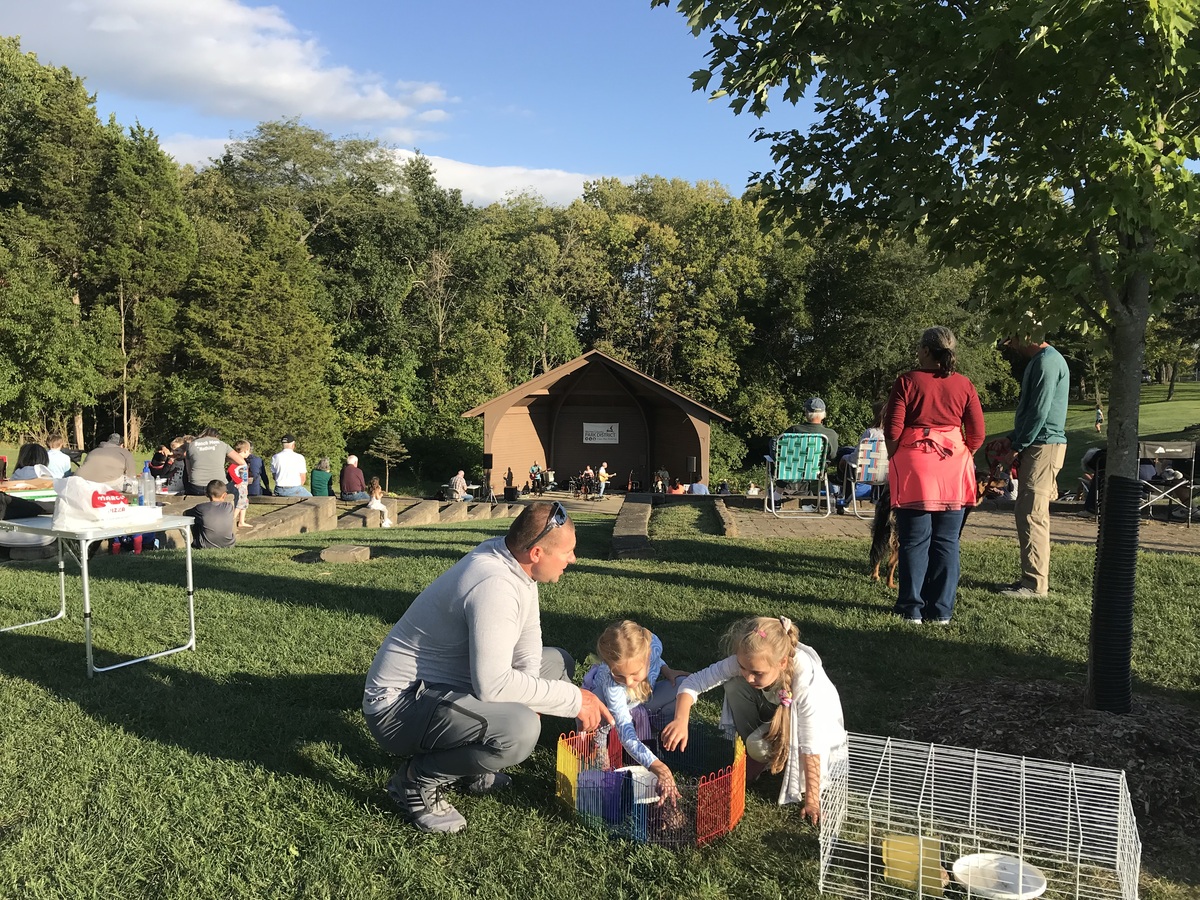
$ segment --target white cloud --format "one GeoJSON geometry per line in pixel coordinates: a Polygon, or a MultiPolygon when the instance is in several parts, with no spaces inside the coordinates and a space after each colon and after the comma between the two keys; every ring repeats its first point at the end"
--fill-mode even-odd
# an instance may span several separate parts
{"type": "MultiPolygon", "coordinates": [[[[583,182],[597,179],[600,175],[516,166],[484,166],[427,154],[439,186],[461,190],[465,201],[478,205],[485,205],[502,200],[507,196],[527,192],[536,194],[552,205],[567,205],[582,194],[583,182]]],[[[191,164],[199,168],[222,156],[229,138],[208,138],[185,134],[174,134],[160,138],[160,145],[180,164],[191,164]]],[[[400,163],[416,155],[410,150],[398,149],[393,151],[400,163]]]]}
{"type": "MultiPolygon", "coordinates": [[[[597,179],[599,175],[567,172],[562,170],[529,168],[517,166],[483,166],[435,156],[427,156],[434,170],[439,186],[460,189],[465,200],[482,206],[500,200],[509,195],[528,191],[539,195],[548,203],[555,205],[567,205],[581,195],[584,182],[597,179]]],[[[396,154],[402,161],[415,155],[409,150],[396,150],[396,154]]]]}
{"type": "Polygon", "coordinates": [[[436,103],[445,101],[458,102],[453,98],[449,98],[443,88],[435,83],[400,81],[394,85],[402,93],[410,98],[412,102],[420,104],[427,103],[436,103]]]}
{"type": "Polygon", "coordinates": [[[205,166],[212,159],[218,159],[223,156],[226,145],[230,142],[230,138],[212,138],[200,137],[188,134],[174,134],[159,138],[159,143],[163,150],[170,155],[181,165],[191,164],[199,168],[205,166]]]}
{"type": "Polygon", "coordinates": [[[411,117],[422,105],[446,100],[445,90],[433,83],[413,82],[391,89],[382,76],[329,63],[319,42],[297,30],[277,6],[250,7],[237,0],[22,0],[5,4],[4,32],[21,34],[24,48],[36,51],[44,62],[68,66],[94,86],[131,96],[189,106],[202,114],[240,117],[259,121],[293,115],[330,122],[394,122],[411,117]]]}
{"type": "Polygon", "coordinates": [[[426,122],[439,122],[447,120],[450,116],[446,111],[439,109],[431,109],[419,113],[416,118],[421,121],[426,122]]]}

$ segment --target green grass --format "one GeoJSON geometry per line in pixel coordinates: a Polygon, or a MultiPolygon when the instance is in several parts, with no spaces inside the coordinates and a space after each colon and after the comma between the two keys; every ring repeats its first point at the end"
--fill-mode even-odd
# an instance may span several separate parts
{"type": "MultiPolygon", "coordinates": [[[[515,790],[494,798],[465,798],[458,804],[471,823],[465,836],[424,836],[399,823],[385,807],[381,790],[393,764],[372,742],[359,710],[363,677],[383,636],[419,590],[478,541],[501,531],[506,521],[355,534],[372,545],[372,562],[348,567],[312,562],[313,552],[342,536],[309,535],[196,554],[198,650],[86,679],[76,575],[69,578],[69,620],[0,636],[0,897],[303,898],[437,897],[816,897],[816,835],[792,807],[777,807],[769,790],[752,791],[745,820],[731,835],[699,851],[673,852],[599,836],[582,826],[553,799],[553,740],[569,723],[547,718],[540,747],[516,772],[515,790]]],[[[1054,602],[1029,604],[998,599],[987,590],[992,572],[1013,568],[1015,550],[1001,543],[965,545],[963,589],[954,628],[934,633],[898,626],[885,615],[891,596],[861,578],[864,542],[758,542],[721,538],[711,513],[682,505],[655,514],[652,536],[660,558],[636,561],[607,560],[613,520],[581,517],[579,561],[558,584],[542,587],[543,634],[583,660],[605,624],[621,616],[635,617],[662,636],[670,664],[692,670],[718,658],[717,637],[732,620],[751,613],[789,614],[820,653],[841,693],[851,730],[892,734],[908,708],[941,680],[1037,677],[1079,683],[1085,672],[1092,552],[1081,547],[1056,547],[1054,602]]],[[[1194,705],[1200,685],[1200,653],[1194,623],[1200,615],[1200,561],[1190,557],[1143,554],[1134,665],[1137,690],[1194,705]]],[[[179,642],[184,633],[180,552],[94,558],[92,581],[98,665],[179,642]]],[[[56,580],[48,563],[0,565],[0,622],[23,621],[57,605],[56,580]]],[[[1155,877],[1148,858],[1143,898],[1185,897],[1186,887],[1155,877]]],[[[706,700],[700,714],[714,717],[718,707],[706,700]]]]}

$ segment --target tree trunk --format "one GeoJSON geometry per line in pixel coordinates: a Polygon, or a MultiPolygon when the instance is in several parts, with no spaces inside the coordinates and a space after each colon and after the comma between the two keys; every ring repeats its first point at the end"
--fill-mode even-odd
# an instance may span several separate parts
{"type": "Polygon", "coordinates": [[[129,420],[129,400],[128,393],[129,371],[129,354],[126,333],[126,319],[127,313],[123,282],[118,287],[118,303],[120,322],[120,347],[122,355],[122,383],[121,387],[122,401],[122,432],[125,447],[130,447],[129,420]]]}
{"type": "Polygon", "coordinates": [[[1176,383],[1179,366],[1178,362],[1170,363],[1170,375],[1168,385],[1167,401],[1172,400],[1175,392],[1176,383]]]}
{"type": "Polygon", "coordinates": [[[74,438],[74,442],[73,446],[79,449],[84,449],[84,435],[83,412],[82,407],[76,406],[74,412],[73,420],[74,438]]]}
{"type": "MultiPolygon", "coordinates": [[[[1139,411],[1142,367],[1144,358],[1146,325],[1149,313],[1149,280],[1145,275],[1137,275],[1130,278],[1118,303],[1112,305],[1111,312],[1114,322],[1112,337],[1113,364],[1109,392],[1108,443],[1105,476],[1107,481],[1118,476],[1127,484],[1136,481],[1138,470],[1139,411]]],[[[1114,672],[1110,667],[1116,665],[1129,669],[1128,655],[1098,653],[1098,646],[1132,641],[1132,616],[1125,627],[1129,634],[1118,635],[1116,642],[1111,630],[1100,619],[1101,604],[1112,605],[1108,589],[1104,582],[1104,568],[1098,559],[1093,582],[1092,615],[1089,638],[1089,664],[1086,697],[1089,706],[1111,712],[1128,712],[1128,708],[1109,708],[1104,697],[1097,697],[1096,683],[1099,678],[1109,683],[1127,680],[1130,672],[1114,672]],[[1124,660],[1118,664],[1111,661],[1115,658],[1124,660]]],[[[1101,526],[1118,533],[1132,532],[1136,544],[1137,503],[1119,505],[1106,515],[1114,521],[1101,526]]],[[[1136,567],[1136,554],[1130,554],[1130,566],[1136,567]]],[[[1097,553],[1107,552],[1101,546],[1097,553]]],[[[1132,605],[1131,597],[1124,598],[1132,605]]]]}
{"type": "Polygon", "coordinates": [[[140,414],[135,406],[130,406],[127,415],[127,421],[126,428],[127,436],[125,446],[132,451],[136,449],[140,441],[140,433],[141,423],[140,414]]]}

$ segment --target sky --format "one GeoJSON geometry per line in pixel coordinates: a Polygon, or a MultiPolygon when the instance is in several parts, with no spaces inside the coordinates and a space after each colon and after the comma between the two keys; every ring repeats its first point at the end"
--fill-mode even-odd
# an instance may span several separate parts
{"type": "Polygon", "coordinates": [[[100,118],[149,127],[177,162],[202,165],[261,122],[293,117],[332,135],[374,137],[403,154],[417,149],[430,158],[442,186],[461,189],[465,200],[482,205],[528,190],[555,204],[568,204],[589,180],[607,176],[630,180],[642,174],[720,183],[738,196],[751,172],[771,168],[767,145],[750,139],[756,126],[799,127],[803,111],[788,107],[764,121],[733,114],[725,102],[691,91],[690,73],[703,67],[707,41],[692,36],[682,15],[670,8],[650,8],[650,0],[520,0],[514,3],[477,0],[282,0],[271,5],[254,5],[251,0],[0,0],[0,34],[13,35],[44,64],[68,67],[94,93],[100,118]]]}

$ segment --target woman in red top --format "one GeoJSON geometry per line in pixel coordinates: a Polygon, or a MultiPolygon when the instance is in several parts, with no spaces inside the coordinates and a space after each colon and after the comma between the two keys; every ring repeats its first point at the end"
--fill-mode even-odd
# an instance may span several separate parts
{"type": "Polygon", "coordinates": [[[947,327],[928,328],[922,335],[917,350],[918,368],[900,376],[892,388],[884,415],[885,439],[890,458],[889,485],[900,545],[900,591],[894,612],[908,622],[948,624],[952,617],[959,576],[959,539],[966,508],[975,504],[975,480],[973,454],[984,442],[984,419],[977,393],[968,378],[956,372],[956,337],[947,327]]]}

